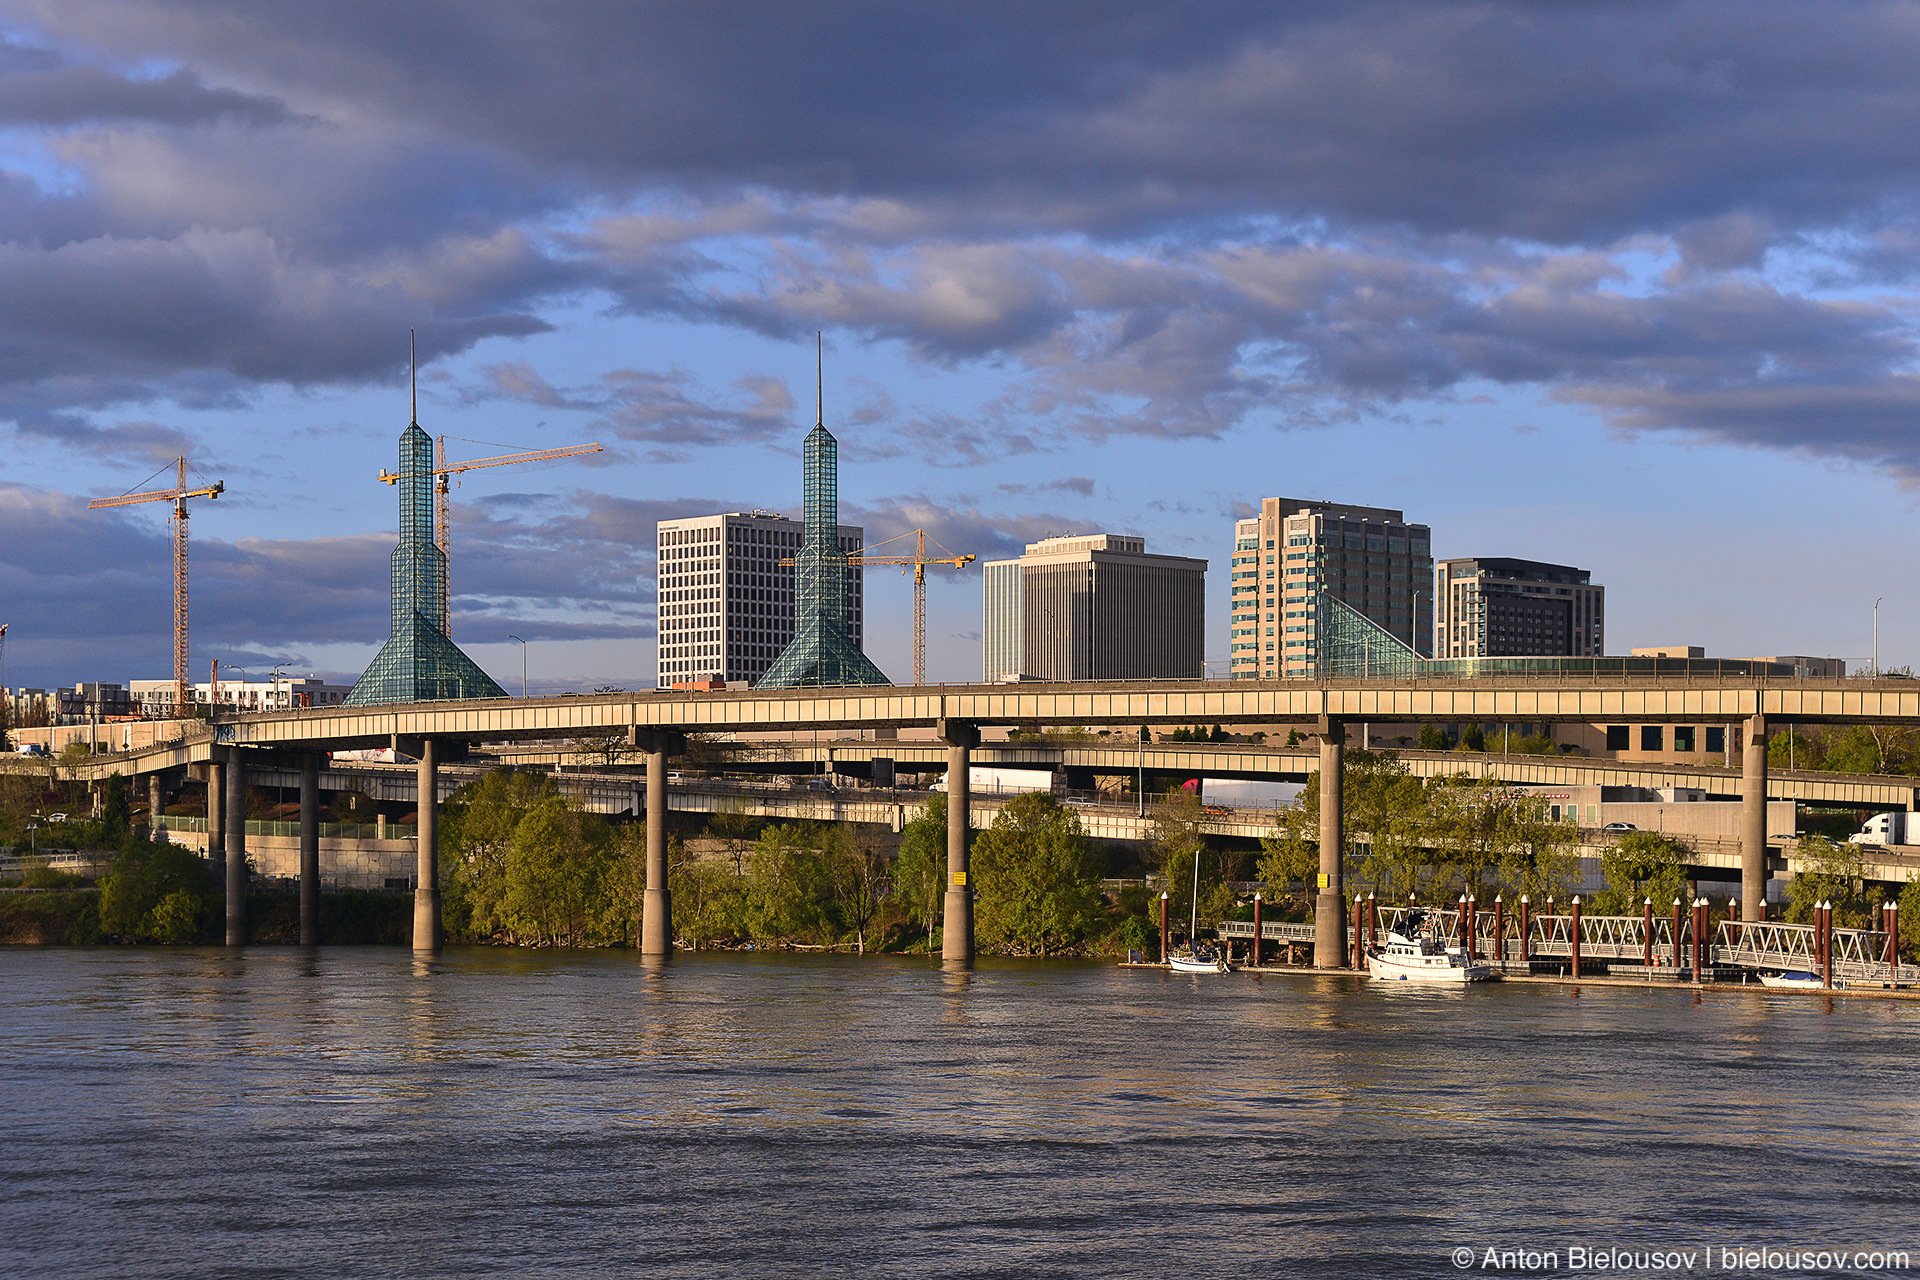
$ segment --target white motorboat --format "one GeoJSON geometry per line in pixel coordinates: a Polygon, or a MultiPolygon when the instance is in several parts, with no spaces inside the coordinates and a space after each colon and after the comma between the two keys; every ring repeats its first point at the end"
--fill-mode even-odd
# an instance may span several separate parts
{"type": "Polygon", "coordinates": [[[1231,966],[1222,958],[1206,953],[1196,955],[1170,955],[1168,962],[1170,967],[1174,972],[1195,973],[1224,973],[1231,972],[1231,966]]]}
{"type": "Polygon", "coordinates": [[[1367,951],[1368,970],[1372,978],[1390,981],[1457,984],[1491,980],[1495,975],[1491,965],[1477,960],[1469,960],[1460,946],[1445,946],[1431,936],[1418,933],[1406,934],[1388,930],[1385,945],[1371,948],[1367,951]]]}
{"type": "MultiPolygon", "coordinates": [[[[1806,971],[1787,971],[1779,973],[1762,972],[1757,975],[1762,987],[1780,989],[1819,989],[1823,985],[1820,975],[1806,971]]],[[[1838,987],[1845,984],[1836,981],[1834,985],[1838,987]]]]}

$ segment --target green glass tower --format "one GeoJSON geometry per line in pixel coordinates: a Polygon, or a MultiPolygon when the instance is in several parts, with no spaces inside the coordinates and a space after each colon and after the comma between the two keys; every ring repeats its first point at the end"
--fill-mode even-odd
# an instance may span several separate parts
{"type": "Polygon", "coordinates": [[[390,560],[391,635],[344,701],[345,706],[506,697],[505,691],[456,646],[447,635],[447,574],[445,554],[434,540],[434,453],[431,439],[415,419],[400,437],[398,465],[399,542],[390,560]]]}
{"type": "Polygon", "coordinates": [[[755,688],[780,688],[816,686],[884,685],[891,683],[850,638],[847,616],[846,576],[850,566],[838,545],[837,442],[824,425],[823,398],[817,381],[817,421],[803,443],[803,541],[795,563],[795,628],[793,638],[755,688]]]}

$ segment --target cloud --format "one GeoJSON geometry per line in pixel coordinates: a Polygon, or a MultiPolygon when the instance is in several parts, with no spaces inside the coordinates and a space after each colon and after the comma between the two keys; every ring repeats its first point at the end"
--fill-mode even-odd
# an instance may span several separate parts
{"type": "Polygon", "coordinates": [[[0,59],[0,125],[67,127],[103,121],[142,121],[161,125],[190,126],[220,122],[256,126],[286,123],[291,117],[284,105],[270,98],[206,87],[197,73],[182,69],[154,79],[129,78],[98,67],[50,65],[48,60],[17,58],[9,68],[7,59],[0,59]]]}

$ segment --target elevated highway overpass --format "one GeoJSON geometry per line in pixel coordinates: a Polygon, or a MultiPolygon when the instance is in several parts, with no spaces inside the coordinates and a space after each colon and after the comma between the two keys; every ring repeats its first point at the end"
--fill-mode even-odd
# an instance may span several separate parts
{"type": "MultiPolygon", "coordinates": [[[[1747,741],[1763,741],[1769,723],[1920,725],[1920,681],[1794,680],[1691,666],[1682,674],[1203,682],[1164,681],[592,694],[559,698],[319,708],[238,716],[215,721],[208,741],[175,744],[173,768],[201,756],[243,842],[244,776],[276,751],[300,755],[303,816],[317,791],[319,751],[397,743],[419,758],[419,868],[414,941],[423,949],[438,946],[437,772],[444,757],[479,743],[617,736],[646,758],[648,810],[666,811],[666,762],[694,734],[933,729],[944,748],[951,777],[946,957],[965,964],[972,958],[972,899],[966,843],[972,819],[965,779],[984,726],[1030,729],[1208,724],[1293,725],[1315,738],[1322,821],[1316,964],[1342,965],[1341,776],[1347,725],[1362,723],[1713,723],[1744,726],[1747,741]]],[[[1770,788],[1765,750],[1744,750],[1739,791],[1746,815],[1741,850],[1743,910],[1764,919],[1766,864],[1765,802],[1770,788]]],[[[665,824],[651,824],[648,836],[649,885],[642,934],[642,951],[659,956],[671,953],[670,903],[665,894],[665,824]]],[[[245,937],[237,858],[227,858],[230,943],[245,937]]],[[[1578,766],[1541,762],[1539,777],[1578,766]]]]}

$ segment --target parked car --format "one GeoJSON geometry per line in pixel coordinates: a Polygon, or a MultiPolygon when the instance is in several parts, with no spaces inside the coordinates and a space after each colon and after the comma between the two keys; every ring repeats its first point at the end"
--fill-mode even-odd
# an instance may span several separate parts
{"type": "Polygon", "coordinates": [[[1606,833],[1629,833],[1639,830],[1633,823],[1621,821],[1614,821],[1605,824],[1601,830],[1606,833]]]}
{"type": "Polygon", "coordinates": [[[49,824],[56,824],[71,822],[70,815],[64,812],[57,812],[49,814],[46,820],[49,824]]]}

